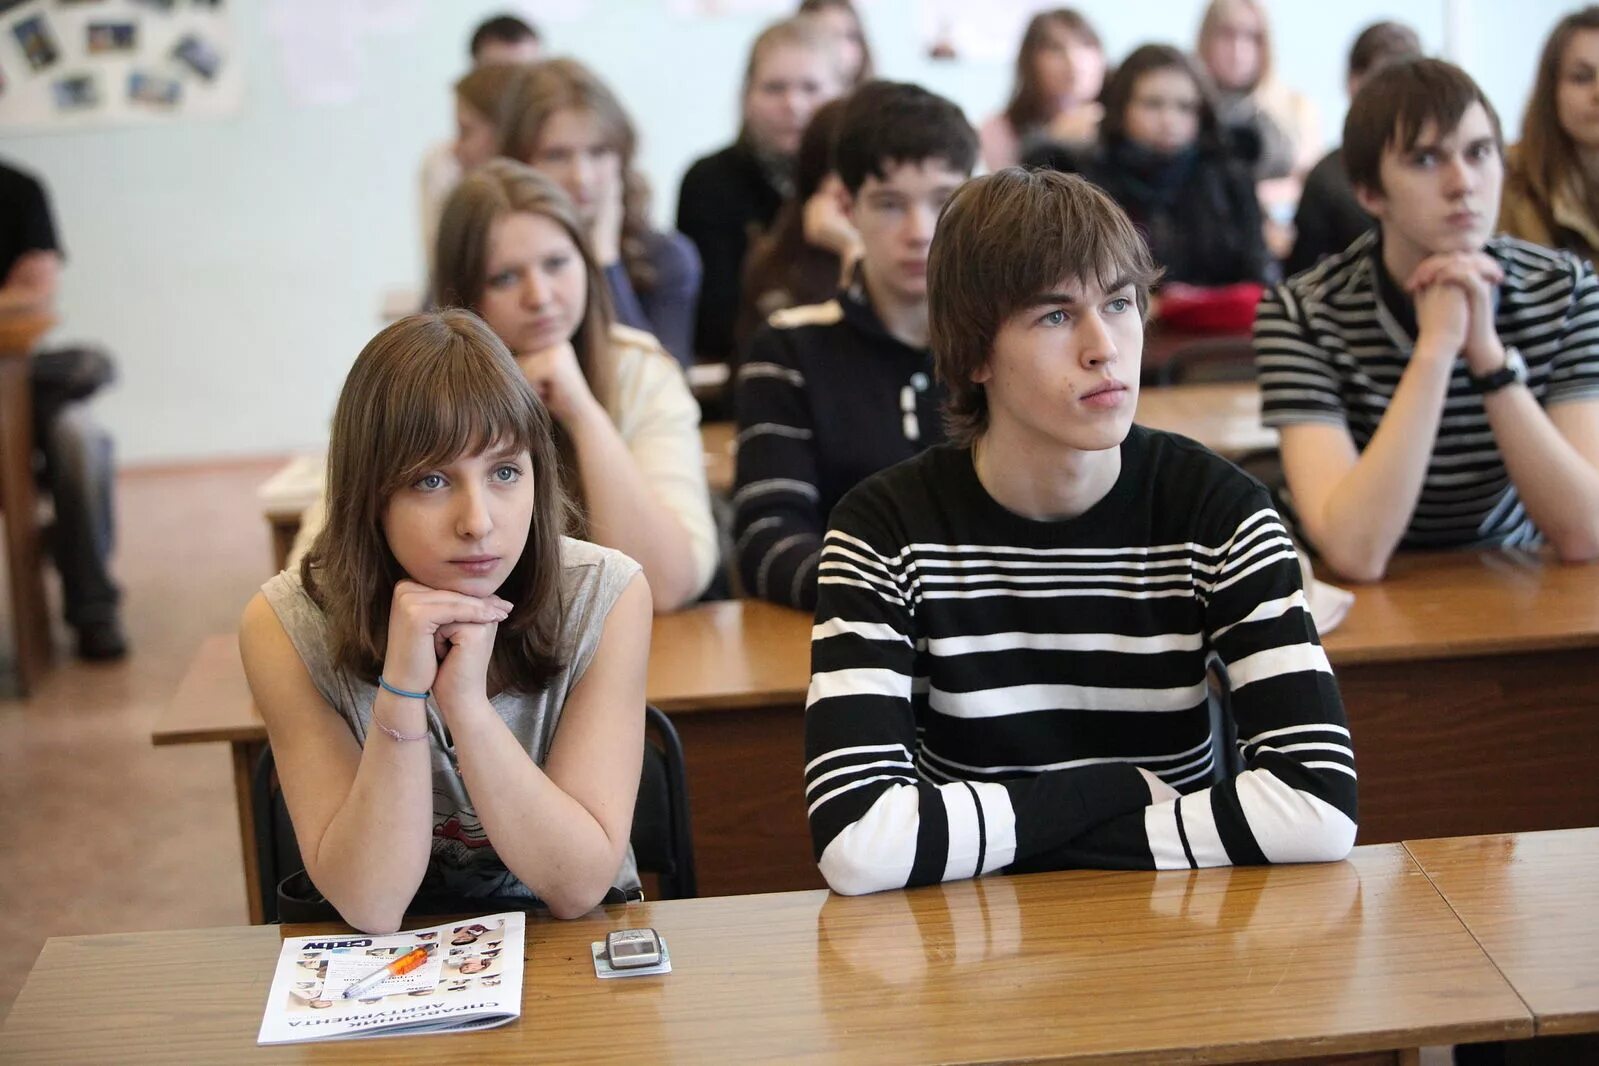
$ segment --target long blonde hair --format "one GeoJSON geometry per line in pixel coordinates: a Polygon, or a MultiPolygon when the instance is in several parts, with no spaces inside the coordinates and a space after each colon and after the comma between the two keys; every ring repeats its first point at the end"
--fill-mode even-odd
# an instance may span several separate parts
{"type": "Polygon", "coordinates": [[[588,113],[596,122],[606,145],[618,153],[623,187],[623,215],[620,246],[622,263],[635,290],[653,290],[658,280],[648,253],[650,190],[646,178],[633,166],[638,144],[636,129],[616,96],[594,72],[573,58],[557,58],[522,67],[504,92],[497,118],[501,155],[533,166],[546,124],[558,111],[570,109],[588,113]]]}
{"type": "MultiPolygon", "coordinates": [[[[838,51],[829,35],[813,20],[805,16],[798,16],[768,25],[752,43],[744,72],[739,100],[741,113],[755,83],[760,64],[769,51],[785,46],[805,49],[823,57],[832,65],[836,83],[841,86],[846,84],[845,72],[841,69],[838,51]]],[[[752,143],[747,124],[741,119],[739,141],[747,144],[752,143]]]]}
{"type": "Polygon", "coordinates": [[[480,318],[462,309],[412,315],[385,328],[364,347],[346,378],[333,419],[327,466],[327,519],[301,564],[302,582],[327,619],[334,662],[374,684],[383,664],[394,585],[406,575],[383,534],[382,517],[393,495],[433,468],[504,443],[527,450],[534,484],[533,518],[526,545],[499,594],[515,606],[499,627],[489,669],[490,687],[530,693],[539,690],[563,667],[560,540],[568,517],[548,415],[504,344],[480,318]]]}
{"type": "Polygon", "coordinates": [[[1221,24],[1230,11],[1237,9],[1247,10],[1254,15],[1260,28],[1260,63],[1252,82],[1241,90],[1246,94],[1250,94],[1269,79],[1272,69],[1273,53],[1269,18],[1262,4],[1257,0],[1211,0],[1204,13],[1198,35],[1196,51],[1202,64],[1208,67],[1204,60],[1204,54],[1212,37],[1219,31],[1221,24]]]}

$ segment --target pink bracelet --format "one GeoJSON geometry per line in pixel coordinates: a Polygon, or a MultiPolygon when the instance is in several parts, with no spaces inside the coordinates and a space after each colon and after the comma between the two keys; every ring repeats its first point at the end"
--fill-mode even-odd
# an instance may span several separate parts
{"type": "Polygon", "coordinates": [[[396,741],[407,742],[423,741],[428,739],[428,734],[425,730],[421,733],[413,735],[403,733],[382,723],[377,717],[377,710],[374,704],[371,716],[371,722],[381,730],[396,741]]]}

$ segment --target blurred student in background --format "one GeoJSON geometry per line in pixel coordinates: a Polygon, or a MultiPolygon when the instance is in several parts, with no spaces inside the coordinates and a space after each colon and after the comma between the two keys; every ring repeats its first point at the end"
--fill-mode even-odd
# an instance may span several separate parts
{"type": "Polygon", "coordinates": [[[784,200],[793,195],[795,161],[803,132],[815,109],[848,87],[834,37],[808,19],[794,19],[769,26],[755,40],[746,66],[742,92],[742,123],[736,142],[693,163],[682,181],[676,217],[677,228],[696,244],[704,269],[694,340],[696,356],[709,361],[729,361],[734,356],[733,331],[740,304],[742,275],[750,241],[769,226],[784,200]]]}
{"type": "Polygon", "coordinates": [[[1011,99],[1004,110],[988,118],[979,129],[983,163],[990,172],[1017,164],[1034,142],[1090,143],[1096,138],[1103,111],[1099,101],[1106,74],[1106,59],[1099,36],[1084,16],[1071,8],[1060,8],[1036,14],[1026,28],[1017,57],[1011,99]]]}
{"type": "MultiPolygon", "coordinates": [[[[1349,179],[1341,147],[1331,150],[1313,167],[1307,177],[1294,219],[1295,239],[1293,248],[1285,263],[1284,274],[1290,276],[1314,265],[1323,257],[1339,252],[1376,224],[1374,219],[1361,207],[1349,179]]],[[[1348,58],[1347,83],[1349,97],[1353,99],[1366,78],[1389,63],[1421,56],[1421,44],[1413,28],[1397,22],[1385,21],[1367,26],[1355,39],[1348,58]]]]}
{"type": "Polygon", "coordinates": [[[681,364],[693,363],[692,333],[701,277],[699,256],[691,242],[680,233],[661,233],[650,226],[650,192],[645,178],[633,165],[638,142],[635,127],[614,94],[597,75],[576,60],[561,57],[520,69],[500,108],[500,155],[529,164],[557,182],[572,200],[584,222],[592,248],[604,270],[617,321],[653,334],[681,364]]]}
{"type": "Polygon", "coordinates": [[[1267,264],[1258,204],[1246,164],[1231,152],[1208,97],[1203,77],[1184,53],[1169,45],[1149,44],[1135,49],[1109,78],[1104,91],[1105,112],[1097,144],[1079,149],[1056,145],[1036,153],[1029,159],[1061,170],[1076,171],[1111,194],[1144,235],[1165,282],[1210,287],[1264,280],[1267,264]]]}
{"type": "Polygon", "coordinates": [[[769,230],[752,246],[743,281],[742,306],[736,332],[737,351],[742,355],[755,331],[775,312],[790,307],[826,302],[843,286],[861,255],[860,235],[848,217],[848,197],[833,165],[833,149],[838,123],[848,97],[833,100],[815,111],[803,137],[797,158],[794,196],[784,203],[769,230]]]}
{"type": "Polygon", "coordinates": [[[1270,27],[1266,12],[1259,0],[1211,0],[1202,20],[1196,53],[1215,90],[1218,119],[1228,130],[1245,131],[1260,143],[1253,170],[1262,207],[1272,224],[1273,252],[1280,257],[1287,254],[1289,237],[1287,227],[1300,193],[1301,180],[1321,151],[1319,119],[1311,100],[1277,80],[1273,69],[1270,27]]]}
{"type": "Polygon", "coordinates": [[[833,37],[838,49],[845,86],[851,89],[875,78],[875,65],[860,15],[851,0],[801,0],[797,14],[812,20],[833,37]]]}
{"type": "Polygon", "coordinates": [[[1509,150],[1500,225],[1505,233],[1548,246],[1569,250],[1590,261],[1599,247],[1599,6],[1588,6],[1563,18],[1549,36],[1539,61],[1534,86],[1524,115],[1520,143],[1509,150]]]}
{"type": "Polygon", "coordinates": [[[1258,306],[1254,337],[1265,424],[1279,429],[1283,468],[1299,528],[1332,570],[1351,580],[1378,580],[1397,549],[1524,547],[1546,541],[1560,558],[1573,561],[1599,558],[1599,289],[1592,268],[1568,254],[1494,234],[1504,173],[1500,121],[1480,87],[1462,69],[1440,60],[1416,59],[1390,64],[1371,76],[1354,99],[1345,122],[1343,143],[1350,180],[1379,227],[1316,266],[1269,290],[1258,306]]]}
{"type": "Polygon", "coordinates": [[[860,267],[832,301],[777,312],[755,336],[734,380],[739,431],[734,496],[734,529],[739,570],[748,595],[803,609],[814,608],[820,543],[832,505],[861,479],[942,440],[941,388],[935,380],[928,346],[926,260],[940,210],[976,165],[977,136],[955,104],[913,84],[871,82],[851,94],[838,121],[834,159],[863,248],[860,267]]]}
{"type": "MultiPolygon", "coordinates": [[[[420,174],[420,196],[421,224],[425,261],[430,268],[439,218],[443,203],[468,166],[461,161],[460,145],[463,140],[473,142],[466,147],[469,158],[475,158],[473,145],[482,141],[482,121],[492,121],[493,114],[484,110],[492,98],[491,82],[474,83],[471,97],[466,98],[470,109],[463,113],[461,83],[455,88],[457,135],[455,141],[436,144],[424,157],[420,174]]],[[[489,18],[476,27],[470,39],[469,54],[474,68],[532,63],[539,58],[542,47],[541,35],[531,24],[513,15],[503,14],[489,18]]]]}
{"type": "MultiPolygon", "coordinates": [[[[525,68],[523,64],[492,64],[474,68],[455,83],[457,137],[453,146],[453,154],[459,170],[456,180],[499,155],[499,118],[507,98],[508,92],[525,68]]],[[[433,236],[435,241],[437,220],[435,216],[433,236]]]]}
{"type": "MultiPolygon", "coordinates": [[[[85,400],[113,378],[111,359],[94,348],[63,348],[37,352],[29,359],[29,384],[34,417],[34,440],[23,444],[37,449],[44,462],[40,474],[54,506],[54,522],[43,538],[60,574],[65,619],[76,634],[78,656],[88,660],[115,660],[127,654],[127,641],[120,618],[120,591],[109,570],[114,541],[114,479],[113,442],[108,432],[91,417],[85,400]]],[[[0,163],[0,313],[49,312],[56,303],[63,256],[45,187],[32,176],[0,163]]],[[[7,514],[8,522],[34,522],[36,516],[7,514]]]]}
{"type": "MultiPolygon", "coordinates": [[[[714,576],[719,554],[698,427],[699,410],[676,363],[650,335],[614,322],[601,267],[589,248],[586,227],[567,195],[550,179],[521,163],[497,158],[464,177],[445,204],[437,245],[433,303],[440,308],[462,307],[477,313],[510,349],[523,373],[550,412],[565,493],[576,505],[570,534],[627,553],[643,567],[657,613],[678,609],[700,596],[714,576]]],[[[327,495],[305,513],[291,558],[291,568],[327,521],[327,495]]]]}
{"type": "Polygon", "coordinates": [[[466,178],[447,203],[440,229],[435,299],[438,306],[474,309],[505,342],[552,415],[568,495],[579,504],[578,536],[626,553],[642,565],[658,612],[676,610],[700,596],[714,575],[718,554],[698,425],[698,408],[677,365],[651,336],[614,322],[601,265],[592,252],[581,216],[560,187],[531,167],[497,159],[466,178]]]}

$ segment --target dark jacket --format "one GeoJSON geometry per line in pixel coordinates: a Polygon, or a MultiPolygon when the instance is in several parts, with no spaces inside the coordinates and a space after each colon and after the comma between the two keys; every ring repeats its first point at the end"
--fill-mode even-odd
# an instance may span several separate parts
{"type": "Polygon", "coordinates": [[[683,234],[651,231],[644,237],[646,256],[655,276],[653,285],[643,291],[635,287],[623,262],[614,263],[604,270],[617,320],[625,325],[651,333],[684,366],[694,363],[693,333],[695,313],[701,284],[701,263],[695,247],[683,234]]]}
{"type": "Polygon", "coordinates": [[[766,230],[784,199],[753,154],[740,142],[695,162],[683,178],[675,226],[696,245],[704,269],[696,322],[694,349],[698,356],[709,361],[730,361],[733,356],[733,331],[740,304],[741,283],[745,257],[753,236],[766,230]]]}
{"type": "Polygon", "coordinates": [[[940,410],[946,393],[935,377],[931,353],[907,345],[887,331],[858,282],[827,303],[778,311],[754,337],[734,381],[739,430],[733,500],[735,551],[747,595],[809,610],[816,604],[816,563],[830,512],[839,499],[864,478],[946,439],[940,410]]]}
{"type": "Polygon", "coordinates": [[[1366,231],[1374,227],[1375,222],[1358,203],[1339,148],[1328,153],[1312,169],[1307,176],[1294,220],[1296,232],[1295,244],[1284,266],[1284,275],[1291,276],[1311,267],[1325,257],[1341,252],[1366,231]]]}

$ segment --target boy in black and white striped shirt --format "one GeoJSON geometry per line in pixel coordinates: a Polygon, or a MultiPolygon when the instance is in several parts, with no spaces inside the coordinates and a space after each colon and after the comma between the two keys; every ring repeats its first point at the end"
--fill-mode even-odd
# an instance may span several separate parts
{"type": "Polygon", "coordinates": [[[1126,217],[1102,192],[1075,176],[1010,169],[967,183],[946,208],[930,253],[929,286],[935,358],[948,391],[951,442],[866,479],[835,508],[821,559],[806,726],[808,810],[818,865],[834,890],[851,894],[985,874],[1082,866],[1174,869],[1223,864],[1331,860],[1345,856],[1355,837],[1356,783],[1351,744],[1333,676],[1311,621],[1295,553],[1261,485],[1190,440],[1133,426],[1148,288],[1157,273],[1126,217]],[[1221,765],[1207,700],[1207,668],[1214,663],[1228,683],[1244,770],[1232,776],[1221,765]]]}
{"type": "Polygon", "coordinates": [[[1546,540],[1568,561],[1599,557],[1599,288],[1591,267],[1567,254],[1491,233],[1497,219],[1503,174],[1501,132],[1492,107],[1468,74],[1441,60],[1416,60],[1385,67],[1360,88],[1346,120],[1343,153],[1358,196],[1380,226],[1343,251],[1267,293],[1256,312],[1255,343],[1265,422],[1280,429],[1283,464],[1298,525],[1331,567],[1352,580],[1376,580],[1397,548],[1523,546],[1546,540]]]}

